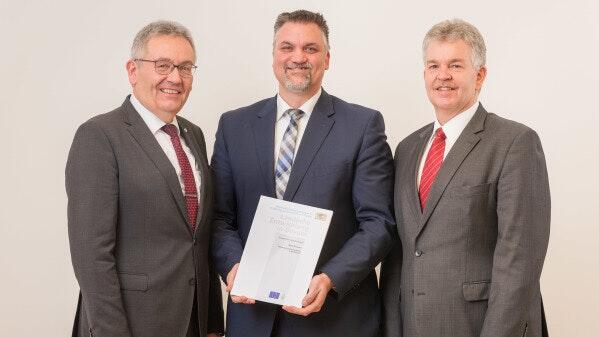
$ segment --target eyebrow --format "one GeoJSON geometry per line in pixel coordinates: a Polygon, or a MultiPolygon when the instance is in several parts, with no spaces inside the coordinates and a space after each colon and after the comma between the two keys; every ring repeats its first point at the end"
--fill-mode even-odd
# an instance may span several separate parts
{"type": "MultiPolygon", "coordinates": [[[[449,59],[449,63],[461,62],[465,62],[465,59],[457,58],[455,58],[450,60],[449,59]]],[[[435,59],[431,59],[426,61],[427,64],[432,63],[440,63],[439,61],[435,59]]]]}
{"type": "MultiPolygon", "coordinates": [[[[174,60],[171,59],[166,57],[162,57],[155,60],[158,61],[167,61],[172,63],[175,64],[174,60]]],[[[181,62],[180,61],[179,65],[184,64],[189,64],[194,65],[194,62],[191,60],[185,60],[181,62]]]]}
{"type": "MultiPolygon", "coordinates": [[[[319,47],[318,43],[314,42],[309,42],[302,46],[303,47],[313,47],[311,46],[319,47]]],[[[297,45],[293,43],[285,40],[279,43],[279,45],[289,45],[294,46],[297,45]]]]}

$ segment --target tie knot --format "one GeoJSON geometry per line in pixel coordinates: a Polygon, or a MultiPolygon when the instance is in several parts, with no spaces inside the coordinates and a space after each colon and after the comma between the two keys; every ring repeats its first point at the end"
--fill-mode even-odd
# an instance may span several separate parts
{"type": "Polygon", "coordinates": [[[442,129],[443,128],[438,128],[435,134],[435,138],[440,138],[438,139],[445,140],[446,138],[446,136],[442,129]]]}
{"type": "Polygon", "coordinates": [[[177,129],[175,125],[171,124],[166,124],[160,128],[172,138],[174,137],[178,137],[177,129]]]}
{"type": "Polygon", "coordinates": [[[294,120],[294,121],[298,121],[304,114],[304,112],[302,110],[298,109],[289,109],[285,112],[288,114],[289,114],[290,118],[294,120]]]}

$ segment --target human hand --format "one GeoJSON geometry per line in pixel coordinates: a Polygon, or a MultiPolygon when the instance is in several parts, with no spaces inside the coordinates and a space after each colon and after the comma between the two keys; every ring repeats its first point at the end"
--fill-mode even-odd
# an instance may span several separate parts
{"type": "MultiPolygon", "coordinates": [[[[230,293],[233,287],[237,271],[239,267],[239,263],[236,263],[231,269],[227,275],[226,280],[226,291],[230,293]]],[[[231,295],[231,300],[235,303],[254,304],[255,300],[247,297],[245,296],[241,296],[231,295]]]]}
{"type": "Polygon", "coordinates": [[[307,316],[315,312],[319,312],[324,304],[327,294],[333,287],[331,279],[326,274],[322,273],[314,276],[312,279],[309,286],[308,292],[302,301],[302,308],[298,308],[293,306],[282,306],[283,310],[293,314],[307,316]]]}

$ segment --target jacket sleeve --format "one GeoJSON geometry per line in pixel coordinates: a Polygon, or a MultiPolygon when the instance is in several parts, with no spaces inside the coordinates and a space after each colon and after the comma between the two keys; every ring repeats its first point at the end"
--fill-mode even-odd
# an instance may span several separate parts
{"type": "Polygon", "coordinates": [[[487,311],[480,337],[501,337],[522,336],[527,328],[530,305],[538,289],[538,284],[548,244],[550,221],[550,198],[548,178],[544,156],[540,141],[536,133],[528,128],[515,137],[505,158],[498,182],[497,199],[498,234],[493,259],[492,280],[487,311]]]}
{"type": "Polygon", "coordinates": [[[83,124],[76,133],[67,161],[65,178],[68,201],[68,230],[72,263],[76,277],[80,286],[84,305],[81,309],[85,310],[91,333],[97,337],[130,337],[131,333],[122,300],[114,253],[115,246],[118,209],[118,166],[111,144],[103,130],[92,120],[83,124]]]}
{"type": "Polygon", "coordinates": [[[401,291],[400,286],[401,282],[402,254],[402,245],[396,230],[393,235],[394,241],[392,249],[382,262],[380,282],[382,305],[382,325],[381,329],[383,337],[401,337],[403,334],[402,319],[400,311],[401,295],[401,291]]]}
{"type": "Polygon", "coordinates": [[[228,273],[235,264],[240,262],[243,251],[242,242],[237,230],[236,217],[236,204],[234,182],[233,175],[229,161],[229,155],[227,147],[225,134],[226,132],[222,116],[217,131],[213,154],[211,162],[211,167],[215,189],[215,203],[212,227],[211,248],[211,252],[217,272],[225,279],[228,273]]]}
{"type": "Polygon", "coordinates": [[[222,293],[220,279],[218,275],[212,266],[210,266],[210,278],[209,301],[209,308],[207,328],[207,333],[216,333],[220,335],[224,335],[224,321],[222,297],[222,293]]]}
{"type": "Polygon", "coordinates": [[[390,249],[393,243],[392,234],[395,228],[392,211],[393,163],[390,149],[386,141],[383,117],[378,111],[372,115],[363,133],[361,146],[355,162],[355,170],[352,188],[352,196],[355,213],[359,229],[343,246],[337,254],[319,269],[330,277],[334,285],[339,300],[374,270],[375,266],[380,263],[390,249]]]}

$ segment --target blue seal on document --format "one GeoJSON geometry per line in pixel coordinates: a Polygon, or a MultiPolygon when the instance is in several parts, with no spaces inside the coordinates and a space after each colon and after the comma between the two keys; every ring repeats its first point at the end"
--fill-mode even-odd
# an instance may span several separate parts
{"type": "Polygon", "coordinates": [[[279,299],[280,294],[279,292],[271,291],[270,292],[268,297],[274,299],[279,299]]]}

